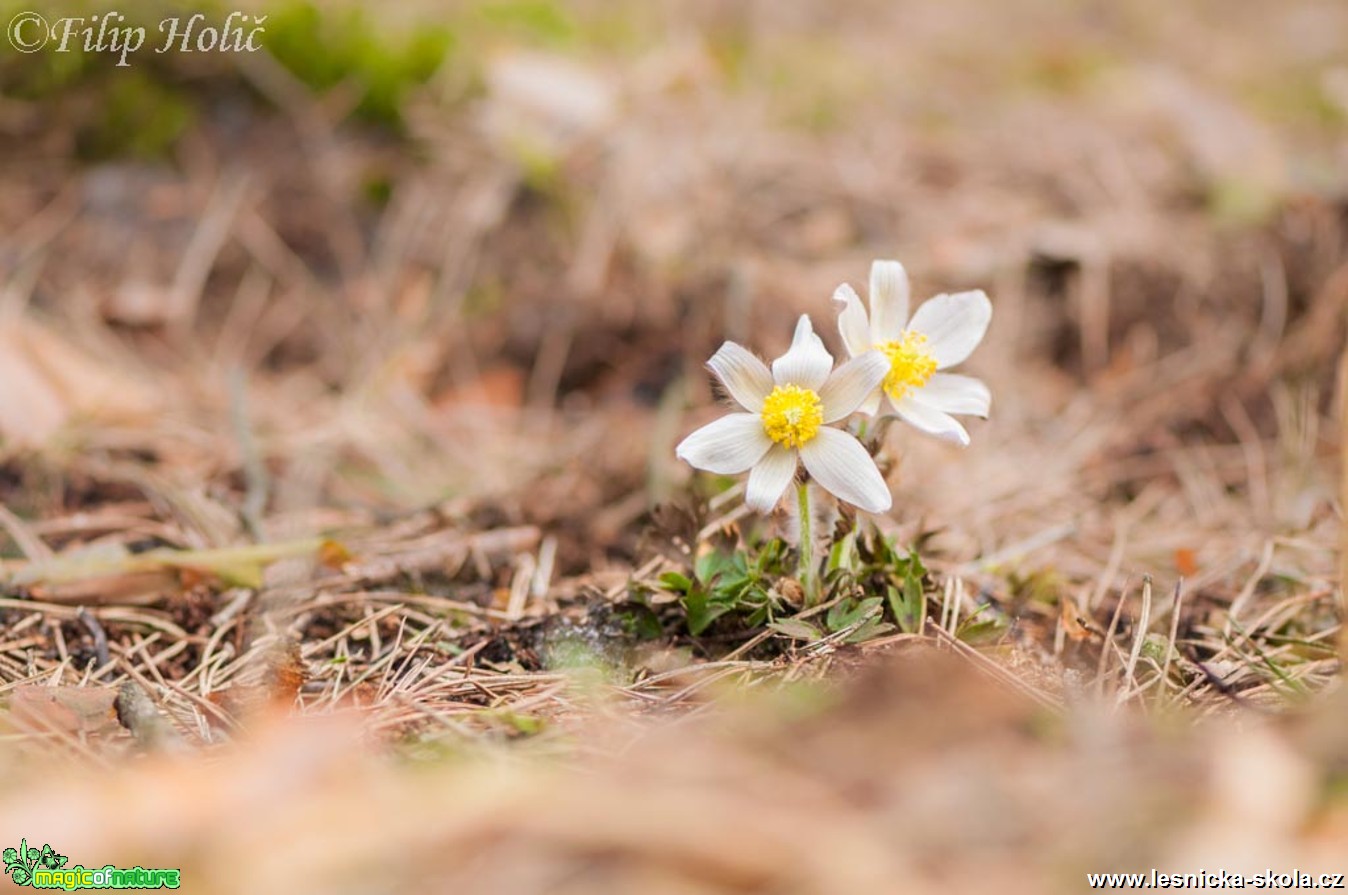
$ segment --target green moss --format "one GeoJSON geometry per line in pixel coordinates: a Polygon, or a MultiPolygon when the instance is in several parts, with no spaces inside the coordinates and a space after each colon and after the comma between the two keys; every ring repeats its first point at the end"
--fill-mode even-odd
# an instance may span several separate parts
{"type": "Polygon", "coordinates": [[[137,70],[131,70],[109,81],[94,116],[77,134],[77,144],[81,156],[87,158],[103,158],[124,156],[157,157],[168,153],[195,118],[191,102],[183,93],[137,70]]]}
{"type": "MultiPolygon", "coordinates": [[[[313,0],[275,0],[251,11],[265,20],[259,37],[262,49],[316,95],[349,90],[355,120],[402,132],[408,100],[447,64],[455,64],[458,97],[478,86],[487,50],[499,42],[575,50],[602,46],[619,49],[642,41],[641,15],[625,7],[598,10],[582,19],[559,0],[474,0],[433,19],[428,12],[393,25],[380,9],[360,2],[324,3],[313,0]]],[[[189,5],[177,0],[127,0],[119,5],[119,28],[145,28],[146,40],[125,67],[117,67],[115,54],[84,51],[81,39],[61,53],[51,44],[34,53],[0,53],[0,97],[41,105],[48,127],[74,133],[81,155],[88,158],[168,155],[208,101],[230,91],[266,103],[242,76],[234,53],[156,53],[163,40],[157,25],[166,18],[203,14],[205,26],[219,25],[233,8],[214,0],[200,0],[189,5]]],[[[525,152],[523,160],[532,188],[546,197],[557,199],[557,175],[549,160],[525,152]]],[[[89,0],[69,0],[59,15],[86,18],[109,12],[105,4],[89,0]]],[[[13,0],[0,0],[0,14],[6,22],[33,5],[13,0]]],[[[382,185],[372,182],[369,198],[377,203],[388,198],[382,185]]]]}
{"type": "Polygon", "coordinates": [[[405,99],[412,89],[427,82],[455,48],[455,34],[446,25],[423,25],[406,34],[395,34],[383,29],[360,7],[321,9],[306,0],[279,6],[268,16],[263,46],[298,79],[318,93],[348,84],[360,93],[355,110],[357,117],[375,123],[400,127],[405,99]]]}
{"type": "MultiPolygon", "coordinates": [[[[75,30],[63,51],[58,41],[49,41],[37,52],[0,54],[0,87],[4,97],[41,106],[47,126],[72,132],[79,157],[96,160],[114,157],[155,157],[167,154],[195,119],[193,97],[186,87],[188,70],[199,75],[221,60],[220,54],[156,54],[162,38],[158,26],[163,19],[187,14],[179,4],[161,2],[130,2],[119,6],[115,29],[144,29],[144,43],[119,66],[116,51],[86,51],[83,32],[75,30]]],[[[93,28],[94,15],[110,15],[106,5],[73,1],[57,13],[46,12],[47,24],[55,29],[59,18],[82,18],[87,20],[75,28],[93,28]]],[[[0,5],[0,18],[8,21],[30,3],[0,5]]],[[[192,10],[213,18],[217,11],[208,3],[192,10]]]]}

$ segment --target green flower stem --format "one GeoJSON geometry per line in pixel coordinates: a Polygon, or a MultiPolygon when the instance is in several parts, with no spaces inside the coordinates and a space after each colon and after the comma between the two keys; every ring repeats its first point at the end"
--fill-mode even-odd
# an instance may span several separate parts
{"type": "Polygon", "coordinates": [[[819,595],[818,590],[817,565],[812,527],[812,517],[810,503],[808,482],[803,482],[798,485],[799,539],[799,562],[798,577],[804,592],[804,606],[809,607],[817,604],[819,595]]]}

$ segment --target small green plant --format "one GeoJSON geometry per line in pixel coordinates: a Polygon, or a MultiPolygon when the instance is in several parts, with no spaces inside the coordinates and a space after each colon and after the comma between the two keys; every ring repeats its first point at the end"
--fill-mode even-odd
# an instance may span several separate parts
{"type": "Polygon", "coordinates": [[[661,583],[671,592],[679,595],[686,613],[688,630],[694,636],[702,635],[717,619],[730,613],[743,614],[746,626],[755,627],[774,620],[787,603],[776,583],[783,577],[788,548],[782,540],[774,539],[767,542],[751,560],[743,549],[711,551],[700,556],[694,565],[692,578],[680,572],[668,572],[661,576],[661,583]]]}
{"type": "Polygon", "coordinates": [[[990,614],[991,605],[982,605],[974,613],[960,621],[954,632],[956,639],[970,644],[985,643],[996,639],[1004,632],[1006,625],[1002,619],[990,614]]]}
{"type": "Polygon", "coordinates": [[[908,633],[921,633],[927,610],[927,571],[915,550],[903,551],[878,533],[861,535],[854,531],[840,537],[831,549],[823,582],[822,604],[799,611],[804,593],[799,581],[792,576],[796,570],[795,553],[780,537],[767,540],[757,550],[741,547],[712,549],[699,557],[689,575],[678,571],[664,573],[659,579],[665,590],[679,596],[690,635],[702,636],[724,617],[734,617],[740,627],[750,629],[766,627],[790,639],[809,641],[836,636],[844,643],[859,643],[898,630],[908,633]]]}
{"type": "Polygon", "coordinates": [[[891,540],[876,533],[867,536],[855,537],[850,542],[843,540],[835,549],[836,558],[830,558],[831,577],[855,583],[866,593],[882,595],[896,626],[905,633],[921,633],[927,612],[926,581],[927,571],[915,548],[903,553],[891,540]]]}
{"type": "Polygon", "coordinates": [[[831,634],[841,635],[844,643],[859,643],[885,634],[894,629],[894,625],[882,620],[884,599],[877,597],[846,597],[837,601],[829,610],[825,618],[825,625],[831,634]]]}

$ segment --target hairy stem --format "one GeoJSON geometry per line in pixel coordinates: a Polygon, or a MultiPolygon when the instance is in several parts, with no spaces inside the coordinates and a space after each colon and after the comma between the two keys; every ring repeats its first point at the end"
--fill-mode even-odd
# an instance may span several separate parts
{"type": "Polygon", "coordinates": [[[799,542],[798,548],[799,558],[798,577],[804,591],[804,604],[808,607],[817,604],[819,595],[818,590],[817,567],[808,482],[798,484],[799,542]]]}

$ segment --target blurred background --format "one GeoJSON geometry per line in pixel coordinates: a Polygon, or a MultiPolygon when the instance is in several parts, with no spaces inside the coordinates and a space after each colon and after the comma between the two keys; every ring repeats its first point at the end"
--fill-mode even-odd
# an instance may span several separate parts
{"type": "MultiPolygon", "coordinates": [[[[269,606],[321,687],[301,696],[314,729],[276,726],[211,766],[108,759],[80,720],[56,723],[70,765],[53,774],[16,733],[8,762],[23,785],[0,811],[5,840],[61,838],[73,862],[184,866],[187,891],[278,891],[718,892],[983,890],[1079,891],[1085,870],[1193,870],[1234,860],[1340,862],[1348,832],[1345,709],[1303,708],[1338,678],[1341,368],[1348,300],[1348,7],[1341,0],[1276,2],[672,2],[525,0],[177,3],[3,2],[0,62],[0,553],[8,562],[0,685],[79,683],[89,656],[120,662],[186,730],[208,741],[202,703],[257,657],[234,615],[269,606]],[[905,432],[892,439],[895,511],[879,524],[902,543],[919,542],[954,614],[989,611],[1009,634],[962,662],[836,659],[843,690],[744,708],[702,671],[603,699],[563,695],[546,660],[529,662],[513,627],[490,647],[501,690],[379,692],[377,730],[331,719],[347,657],[366,673],[401,629],[376,596],[317,609],[314,566],[283,564],[229,589],[171,574],[43,575],[71,550],[230,549],[334,534],[359,557],[434,555],[411,591],[458,599],[473,623],[544,623],[574,599],[620,594],[676,541],[658,507],[707,490],[672,454],[678,439],[721,412],[702,364],[727,337],[776,357],[803,312],[840,355],[829,296],[842,281],[863,288],[872,258],[902,259],[920,299],[980,287],[995,304],[989,337],[966,367],[993,386],[993,412],[963,451],[905,432]],[[1136,702],[1134,670],[1149,626],[1190,677],[1162,680],[1160,720],[1064,709],[1111,661],[1129,674],[1105,702],[1136,702]],[[365,736],[421,734],[433,717],[435,763],[412,770],[379,762],[365,736]],[[164,47],[168,34],[228,26],[257,50],[164,47]],[[144,46],[123,55],[99,24],[145,29],[144,46]],[[75,611],[96,606],[108,646],[75,611]],[[1155,608],[1139,609],[1143,576],[1155,585],[1155,608]],[[1242,732],[1198,719],[1235,714],[1242,732]],[[701,722],[647,725],[665,712],[701,722]]],[[[701,645],[658,668],[719,657],[701,645]]]]}

